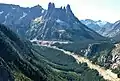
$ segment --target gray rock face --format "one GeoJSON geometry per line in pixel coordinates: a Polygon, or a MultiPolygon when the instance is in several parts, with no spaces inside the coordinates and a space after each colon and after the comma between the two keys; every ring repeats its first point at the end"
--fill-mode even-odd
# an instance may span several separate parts
{"type": "Polygon", "coordinates": [[[70,40],[68,41],[83,40],[87,39],[91,40],[102,39],[104,38],[92,30],[90,29],[79,21],[74,15],[70,7],[70,5],[65,6],[67,7],[61,8],[55,8],[55,4],[53,3],[49,3],[48,8],[48,10],[44,10],[41,6],[38,5],[30,8],[24,8],[17,5],[0,4],[0,23],[2,23],[6,25],[21,36],[24,37],[27,35],[28,38],[32,39],[36,38],[44,40],[70,40]]]}
{"type": "Polygon", "coordinates": [[[55,4],[50,2],[48,5],[48,10],[54,9],[55,8],[55,4]]]}
{"type": "Polygon", "coordinates": [[[94,44],[89,44],[87,50],[86,48],[85,55],[83,56],[92,57],[96,55],[94,54],[100,53],[102,49],[101,47],[102,43],[92,43],[94,44]]]}
{"type": "Polygon", "coordinates": [[[110,29],[111,29],[112,23],[106,21],[102,21],[100,20],[96,21],[89,19],[84,19],[86,20],[81,20],[81,22],[88,26],[88,27],[102,35],[105,36],[106,32],[110,29]]]}
{"type": "Polygon", "coordinates": [[[99,43],[100,44],[90,44],[86,50],[84,52],[84,56],[89,57],[89,58],[94,60],[91,60],[99,64],[100,65],[107,67],[107,68],[118,69],[120,68],[120,44],[119,43],[114,45],[111,44],[111,46],[108,42],[108,45],[104,43],[103,44],[99,43]]]}
{"type": "Polygon", "coordinates": [[[63,7],[59,8],[55,8],[55,7],[54,3],[50,3],[49,2],[48,9],[44,15],[35,19],[31,24],[30,28],[27,32],[26,35],[27,33],[28,38],[32,39],[45,40],[62,40],[67,41],[65,40],[70,41],[76,41],[89,39],[90,40],[102,39],[104,38],[92,30],[90,29],[79,21],[74,15],[70,7],[70,5],[67,5],[67,7],[61,8],[63,7]]]}
{"type": "Polygon", "coordinates": [[[120,67],[120,44],[116,44],[114,49],[113,49],[111,53],[112,54],[112,58],[111,61],[112,59],[112,64],[111,65],[112,69],[114,69],[120,67]]]}
{"type": "Polygon", "coordinates": [[[110,31],[106,32],[105,36],[110,37],[114,37],[120,34],[119,32],[120,30],[120,21],[118,21],[114,23],[111,27],[112,28],[108,30],[110,31]]]}
{"type": "Polygon", "coordinates": [[[31,20],[35,19],[35,18],[40,16],[44,13],[44,9],[40,6],[38,5],[30,8],[26,7],[28,8],[21,7],[17,5],[2,4],[0,4],[0,23],[7,25],[9,28],[9,25],[11,29],[17,33],[22,34],[20,35],[24,35],[24,34],[29,26],[29,25],[31,21],[31,20]]]}

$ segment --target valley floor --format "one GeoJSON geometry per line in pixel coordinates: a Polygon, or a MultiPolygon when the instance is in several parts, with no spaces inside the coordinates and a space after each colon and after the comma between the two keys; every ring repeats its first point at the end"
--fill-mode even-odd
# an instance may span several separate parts
{"type": "Polygon", "coordinates": [[[50,48],[51,48],[64,52],[66,54],[70,55],[74,57],[78,63],[81,62],[82,63],[86,62],[91,69],[94,69],[98,71],[100,75],[102,75],[104,79],[108,80],[109,81],[120,81],[120,78],[117,77],[117,74],[113,73],[112,71],[108,69],[103,69],[105,68],[101,67],[98,65],[93,64],[92,62],[85,58],[79,55],[72,53],[68,51],[63,50],[65,49],[60,49],[54,46],[46,46],[50,48]]]}

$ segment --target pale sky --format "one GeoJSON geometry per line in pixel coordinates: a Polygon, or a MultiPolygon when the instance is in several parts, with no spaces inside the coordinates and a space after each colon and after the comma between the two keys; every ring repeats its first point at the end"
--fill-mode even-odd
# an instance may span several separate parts
{"type": "Polygon", "coordinates": [[[56,6],[56,7],[65,6],[68,4],[72,5],[71,6],[71,8],[74,14],[80,19],[88,19],[99,20],[103,20],[111,22],[116,22],[114,21],[120,20],[120,0],[0,0],[0,4],[1,3],[16,4],[24,7],[31,7],[38,4],[42,6],[43,8],[47,9],[48,3],[50,2],[54,2],[56,6]]]}

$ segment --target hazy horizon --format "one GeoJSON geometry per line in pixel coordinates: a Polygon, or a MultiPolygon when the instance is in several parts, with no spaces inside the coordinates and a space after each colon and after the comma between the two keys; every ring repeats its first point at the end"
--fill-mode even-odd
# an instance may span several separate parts
{"type": "Polygon", "coordinates": [[[80,20],[85,19],[100,20],[104,21],[115,22],[119,20],[120,18],[120,9],[119,11],[120,5],[119,6],[120,0],[73,0],[75,1],[71,0],[63,0],[65,1],[61,0],[35,0],[37,1],[32,0],[28,1],[20,0],[0,0],[0,3],[11,4],[20,5],[22,7],[31,7],[39,4],[41,6],[45,9],[47,9],[49,1],[50,2],[54,2],[56,7],[67,6],[65,5],[70,4],[71,6],[71,8],[73,12],[80,20]]]}

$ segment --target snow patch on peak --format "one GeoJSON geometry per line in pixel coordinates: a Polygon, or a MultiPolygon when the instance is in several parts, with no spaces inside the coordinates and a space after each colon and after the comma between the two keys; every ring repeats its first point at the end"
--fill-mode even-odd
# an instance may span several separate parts
{"type": "Polygon", "coordinates": [[[3,14],[4,11],[2,11],[1,10],[0,15],[3,14]]]}
{"type": "Polygon", "coordinates": [[[59,19],[57,19],[56,22],[61,23],[59,22],[63,22],[59,19]]]}
{"type": "Polygon", "coordinates": [[[65,32],[65,30],[58,30],[58,32],[65,32]]]}
{"type": "Polygon", "coordinates": [[[27,16],[27,13],[23,12],[23,16],[18,19],[20,20],[27,16]]]}
{"type": "Polygon", "coordinates": [[[6,20],[7,18],[10,14],[9,12],[5,17],[6,20]]]}
{"type": "Polygon", "coordinates": [[[43,23],[43,19],[42,21],[43,16],[41,16],[33,20],[34,23],[43,23]]]}
{"type": "Polygon", "coordinates": [[[57,19],[56,22],[59,23],[63,23],[65,22],[59,19],[57,19]]]}
{"type": "Polygon", "coordinates": [[[95,24],[93,25],[97,25],[101,27],[102,27],[109,22],[105,21],[101,21],[101,20],[96,21],[89,19],[84,19],[86,20],[81,20],[81,22],[88,26],[88,25],[95,24]]]}
{"type": "Polygon", "coordinates": [[[93,23],[92,22],[87,22],[84,24],[88,25],[93,23]]]}
{"type": "Polygon", "coordinates": [[[106,24],[108,23],[105,21],[97,21],[97,24],[101,27],[102,27],[106,24]]]}
{"type": "Polygon", "coordinates": [[[120,22],[120,21],[116,21],[118,22],[115,22],[114,26],[118,25],[120,22]]]}
{"type": "Polygon", "coordinates": [[[44,13],[46,11],[44,10],[43,9],[41,13],[44,13]]]}
{"type": "Polygon", "coordinates": [[[17,9],[13,7],[12,7],[13,10],[17,9]]]}

